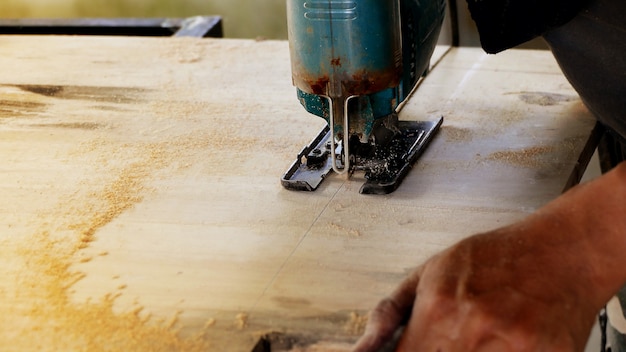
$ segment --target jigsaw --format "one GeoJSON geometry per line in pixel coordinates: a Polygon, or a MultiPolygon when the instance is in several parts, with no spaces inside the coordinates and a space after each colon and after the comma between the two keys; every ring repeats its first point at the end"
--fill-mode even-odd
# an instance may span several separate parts
{"type": "Polygon", "coordinates": [[[442,117],[434,121],[399,121],[397,110],[401,103],[407,98],[423,75],[427,72],[445,15],[445,0],[287,0],[288,30],[293,82],[300,102],[307,111],[325,119],[328,125],[299,153],[295,161],[283,176],[281,182],[288,189],[314,191],[331,171],[350,176],[356,171],[363,171],[366,180],[359,192],[367,194],[386,194],[394,191],[442,124],[442,117]]]}

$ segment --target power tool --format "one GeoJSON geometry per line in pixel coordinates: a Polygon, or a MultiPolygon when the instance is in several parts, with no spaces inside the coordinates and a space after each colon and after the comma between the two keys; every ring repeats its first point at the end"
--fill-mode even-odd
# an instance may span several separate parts
{"type": "Polygon", "coordinates": [[[328,125],[304,148],[280,181],[288,189],[314,191],[331,171],[350,176],[356,171],[364,171],[366,180],[359,192],[367,194],[386,194],[394,191],[433,137],[442,122],[442,116],[434,121],[398,121],[398,107],[405,100],[428,69],[445,15],[445,0],[287,0],[288,32],[293,82],[297,89],[297,98],[307,111],[326,120],[328,125]]]}

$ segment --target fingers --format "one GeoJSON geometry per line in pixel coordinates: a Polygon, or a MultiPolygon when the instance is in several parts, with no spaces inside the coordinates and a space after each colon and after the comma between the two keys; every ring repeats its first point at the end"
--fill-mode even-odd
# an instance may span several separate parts
{"type": "Polygon", "coordinates": [[[355,346],[353,352],[372,352],[377,351],[388,341],[392,338],[395,331],[402,321],[405,314],[401,312],[399,306],[390,298],[386,298],[380,302],[377,306],[370,314],[367,326],[364,333],[355,346]]]}
{"type": "Polygon", "coordinates": [[[414,302],[416,297],[416,292],[421,272],[421,268],[416,270],[396,288],[392,294],[378,303],[376,307],[370,314],[367,326],[363,335],[357,342],[353,350],[355,352],[373,352],[378,350],[386,343],[393,338],[394,333],[410,314],[414,302]]]}

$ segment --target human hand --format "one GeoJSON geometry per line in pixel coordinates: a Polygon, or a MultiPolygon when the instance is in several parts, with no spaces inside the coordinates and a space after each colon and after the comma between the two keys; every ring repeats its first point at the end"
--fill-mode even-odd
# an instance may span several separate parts
{"type": "Polygon", "coordinates": [[[588,292],[585,281],[585,269],[576,260],[576,253],[569,252],[568,246],[554,247],[552,241],[544,241],[540,233],[553,230],[554,222],[536,216],[519,224],[484,234],[471,237],[432,258],[416,270],[387,298],[380,302],[372,312],[365,333],[354,348],[356,352],[376,351],[390,339],[398,327],[411,315],[396,350],[425,352],[478,351],[583,351],[596,314],[601,305],[588,292]]]}

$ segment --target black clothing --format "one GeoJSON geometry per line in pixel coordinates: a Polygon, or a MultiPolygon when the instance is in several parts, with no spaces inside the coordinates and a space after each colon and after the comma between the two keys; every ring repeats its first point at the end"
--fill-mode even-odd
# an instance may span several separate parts
{"type": "Polygon", "coordinates": [[[469,8],[478,28],[483,48],[490,53],[495,53],[517,45],[541,35],[545,38],[564,73],[583,101],[601,123],[626,139],[626,0],[467,0],[469,8]]]}
{"type": "Polygon", "coordinates": [[[585,104],[601,123],[626,138],[626,0],[595,0],[590,3],[580,14],[563,26],[547,32],[544,36],[565,75],[578,93],[585,104]]]}
{"type": "Polygon", "coordinates": [[[543,34],[547,31],[562,25],[573,19],[590,0],[467,0],[469,9],[478,29],[482,46],[485,51],[493,54],[521,44],[543,34]]]}

